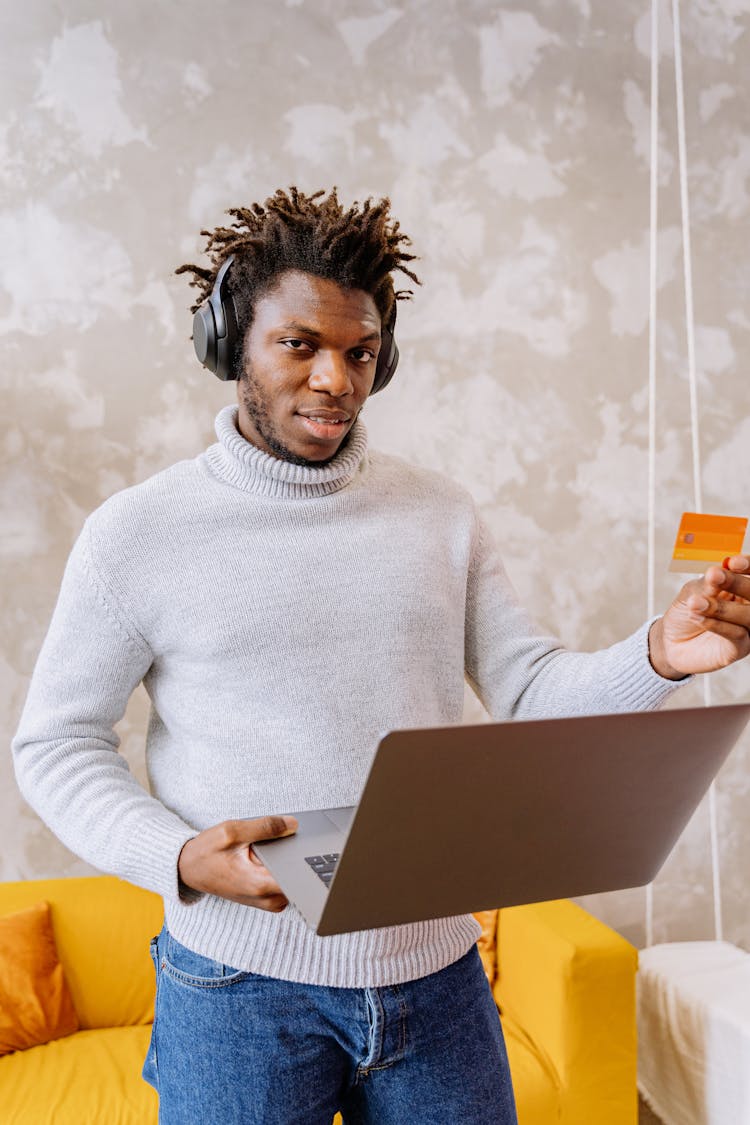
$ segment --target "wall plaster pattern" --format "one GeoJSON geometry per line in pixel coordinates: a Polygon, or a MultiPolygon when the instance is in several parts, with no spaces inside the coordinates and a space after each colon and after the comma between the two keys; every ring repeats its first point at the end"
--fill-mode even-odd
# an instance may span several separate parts
{"type": "MultiPolygon", "coordinates": [[[[650,16],[645,0],[593,5],[587,0],[526,0],[498,5],[485,0],[263,0],[198,3],[69,0],[64,7],[32,0],[4,16],[0,153],[0,339],[2,383],[2,755],[0,759],[0,879],[88,872],[40,823],[15,790],[8,748],[69,549],[87,513],[114,492],[211,442],[213,417],[233,393],[200,371],[191,354],[188,288],[172,271],[199,251],[199,230],[219,223],[223,211],[294,182],[308,190],[336,183],[345,199],[387,194],[420,259],[423,286],[399,317],[400,370],[390,389],[366,406],[371,443],[452,475],[472,490],[501,542],[511,577],[539,622],[574,647],[601,648],[635,628],[646,615],[647,327],[650,16]]],[[[705,510],[750,515],[750,417],[747,370],[750,353],[750,131],[746,110],[750,39],[749,0],[686,0],[683,23],[705,510]]],[[[666,571],[679,513],[693,507],[672,58],[665,4],[661,76],[657,605],[664,608],[680,583],[666,571]]],[[[660,874],[655,889],[656,940],[699,939],[713,936],[708,821],[704,804],[660,874]]],[[[726,937],[750,950],[750,740],[746,738],[721,773],[717,787],[726,937]]],[[[586,905],[639,945],[644,939],[644,893],[637,890],[589,898],[586,905]]],[[[120,727],[123,752],[141,780],[146,696],[139,690],[120,727]]],[[[749,662],[714,677],[717,702],[750,697],[749,662]]],[[[700,704],[698,686],[683,691],[675,705],[700,704]]],[[[482,718],[479,707],[467,693],[466,720],[482,718]]]]}

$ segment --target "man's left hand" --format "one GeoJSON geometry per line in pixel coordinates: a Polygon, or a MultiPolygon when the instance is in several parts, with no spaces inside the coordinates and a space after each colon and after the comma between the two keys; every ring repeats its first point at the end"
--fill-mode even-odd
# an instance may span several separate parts
{"type": "Polygon", "coordinates": [[[750,556],[732,556],[726,563],[727,569],[712,565],[701,579],[689,582],[684,586],[664,616],[652,625],[649,636],[649,653],[652,666],[663,677],[676,680],[691,674],[709,672],[725,667],[750,654],[750,556]]]}

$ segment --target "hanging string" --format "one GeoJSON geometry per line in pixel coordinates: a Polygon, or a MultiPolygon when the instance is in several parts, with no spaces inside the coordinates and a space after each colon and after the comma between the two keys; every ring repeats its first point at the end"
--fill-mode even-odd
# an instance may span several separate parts
{"type": "MultiPolygon", "coordinates": [[[[647,617],[653,618],[655,603],[655,504],[656,482],[656,356],[658,236],[658,153],[659,43],[658,34],[659,0],[651,0],[651,133],[650,158],[650,248],[649,271],[649,384],[648,474],[647,617]]],[[[679,0],[672,0],[676,99],[683,254],[685,312],[691,428],[694,511],[703,511],[693,294],[692,261],[686,149],[685,105],[682,62],[679,0]]],[[[716,789],[713,782],[709,790],[709,813],[715,940],[723,940],[723,916],[719,856],[716,789]]],[[[653,883],[646,887],[646,946],[652,946],[654,937],[653,883]]],[[[709,677],[703,676],[704,704],[709,707],[713,701],[709,677]]]]}
{"type": "MultiPolygon", "coordinates": [[[[694,499],[695,512],[702,512],[701,467],[694,324],[692,264],[687,173],[685,114],[681,45],[680,14],[679,0],[672,0],[679,163],[680,195],[681,203],[686,330],[691,426],[694,499]]],[[[711,850],[715,941],[723,940],[723,928],[715,783],[711,784],[709,791],[709,818],[711,850]]],[[[704,703],[710,707],[712,700],[711,686],[708,677],[703,676],[704,703]]]]}
{"type": "Polygon", "coordinates": [[[700,452],[695,346],[691,241],[687,173],[685,117],[680,24],[680,0],[672,0],[677,120],[683,253],[685,313],[691,428],[694,500],[696,512],[702,512],[701,460],[700,452]]]}
{"type": "MultiPolygon", "coordinates": [[[[649,275],[649,343],[648,408],[648,511],[647,534],[647,619],[653,619],[655,610],[655,507],[656,477],[656,357],[658,196],[658,131],[659,75],[658,0],[651,0],[651,132],[650,155],[650,236],[649,275]]],[[[653,945],[653,882],[646,887],[646,947],[653,945]]]]}

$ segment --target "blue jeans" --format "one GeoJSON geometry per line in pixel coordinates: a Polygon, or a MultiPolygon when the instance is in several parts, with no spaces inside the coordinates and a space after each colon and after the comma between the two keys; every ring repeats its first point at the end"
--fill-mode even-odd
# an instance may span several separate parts
{"type": "Polygon", "coordinates": [[[396,986],[360,989],[298,984],[237,970],[197,954],[177,942],[165,929],[150,943],[157,976],[156,1016],[143,1076],[160,1094],[159,1125],[329,1125],[338,1110],[348,1125],[518,1125],[500,1019],[475,947],[459,961],[430,976],[396,986]]]}

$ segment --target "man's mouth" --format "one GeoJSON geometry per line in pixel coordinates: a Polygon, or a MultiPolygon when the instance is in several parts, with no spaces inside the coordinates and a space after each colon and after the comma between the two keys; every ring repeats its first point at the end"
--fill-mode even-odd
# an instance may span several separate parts
{"type": "Polygon", "coordinates": [[[350,419],[350,415],[342,411],[311,410],[307,412],[297,412],[307,431],[316,437],[330,440],[340,437],[350,419]]]}

